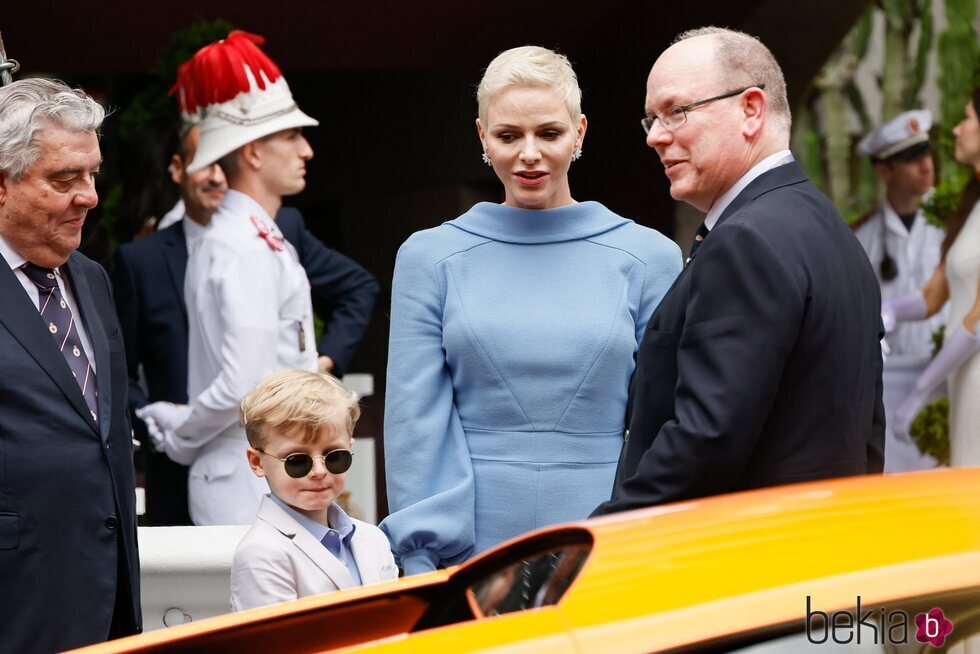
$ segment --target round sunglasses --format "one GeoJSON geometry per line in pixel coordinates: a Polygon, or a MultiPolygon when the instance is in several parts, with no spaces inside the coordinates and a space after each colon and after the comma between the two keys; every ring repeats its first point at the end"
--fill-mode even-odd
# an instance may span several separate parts
{"type": "Polygon", "coordinates": [[[321,455],[311,455],[307,453],[292,453],[282,459],[260,449],[256,448],[261,454],[265,454],[282,462],[287,475],[293,478],[302,478],[306,476],[312,471],[315,459],[321,459],[328,472],[332,474],[342,474],[348,471],[352,463],[353,452],[348,449],[336,449],[321,455]]]}

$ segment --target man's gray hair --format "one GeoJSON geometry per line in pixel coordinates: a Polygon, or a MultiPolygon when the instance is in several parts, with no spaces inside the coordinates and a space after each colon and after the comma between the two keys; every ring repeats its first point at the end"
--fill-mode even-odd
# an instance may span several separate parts
{"type": "MultiPolygon", "coordinates": [[[[775,120],[776,126],[789,135],[791,128],[792,119],[787,97],[785,78],[779,65],[772,53],[757,37],[739,31],[713,26],[708,26],[686,31],[675,37],[673,43],[701,36],[714,36],[716,45],[715,55],[719,70],[719,78],[730,81],[733,89],[742,86],[764,84],[769,112],[775,120]]],[[[730,90],[726,88],[718,92],[730,90]]]]}
{"type": "Polygon", "coordinates": [[[105,108],[79,89],[72,89],[61,81],[38,78],[32,78],[17,81],[0,89],[0,169],[16,182],[34,164],[40,153],[40,144],[38,132],[46,127],[54,126],[71,131],[97,133],[106,115],[105,108]]]}

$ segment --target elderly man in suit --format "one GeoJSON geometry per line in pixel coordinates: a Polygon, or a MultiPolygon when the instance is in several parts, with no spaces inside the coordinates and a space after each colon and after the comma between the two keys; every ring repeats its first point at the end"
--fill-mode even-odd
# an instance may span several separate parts
{"type": "Polygon", "coordinates": [[[131,432],[126,401],[126,371],[122,336],[114,313],[109,279],[101,267],[76,251],[87,212],[98,203],[94,180],[102,162],[97,131],[104,118],[104,109],[82,92],[50,80],[20,80],[0,90],[0,282],[0,476],[0,650],[19,653],[59,651],[140,632],[139,567],[137,552],[131,432]]]}
{"type": "Polygon", "coordinates": [[[670,183],[671,196],[707,213],[685,269],[652,316],[642,342],[630,394],[627,437],[611,499],[595,511],[602,514],[733,491],[824,478],[882,471],[883,430],[880,290],[867,256],[832,204],[808,180],[788,150],[791,119],[782,72],[769,50],[753,36],[714,27],[685,32],[656,60],[648,79],[644,125],[648,145],[656,150],[670,183]]]}
{"type": "MultiPolygon", "coordinates": [[[[188,403],[188,340],[187,311],[184,300],[184,285],[189,249],[194,248],[207,229],[227,190],[226,178],[217,162],[191,174],[186,170],[196,153],[201,134],[195,125],[186,125],[181,131],[178,147],[169,166],[172,179],[180,187],[184,218],[165,229],[120,247],[113,276],[116,304],[126,343],[130,385],[130,406],[134,411],[156,401],[188,403]],[[141,364],[147,387],[146,393],[138,382],[141,364]]],[[[298,210],[284,207],[276,213],[276,223],[286,240],[294,246],[309,279],[314,295],[331,306],[318,347],[320,369],[342,376],[367,327],[379,287],[374,277],[356,262],[327,247],[307,230],[298,210]]],[[[146,465],[147,518],[152,525],[191,525],[187,498],[188,468],[160,452],[149,452],[146,465]]]]}

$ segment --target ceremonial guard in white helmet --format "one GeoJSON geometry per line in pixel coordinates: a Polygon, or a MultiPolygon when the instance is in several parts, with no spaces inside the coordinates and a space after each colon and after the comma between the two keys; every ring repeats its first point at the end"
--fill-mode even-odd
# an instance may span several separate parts
{"type": "Polygon", "coordinates": [[[185,119],[197,122],[202,136],[189,173],[217,164],[223,168],[230,186],[204,237],[189,254],[185,283],[189,333],[188,406],[157,402],[140,410],[158,449],[177,462],[189,465],[188,500],[191,519],[198,525],[249,524],[254,520],[262,496],[268,492],[267,483],[252,473],[245,456],[245,434],[239,423],[239,402],[257,383],[274,371],[291,367],[317,371],[309,282],[292,246],[283,239],[273,219],[284,196],[299,193],[305,186],[305,163],[314,155],[300,128],[319,124],[299,109],[279,68],[257,47],[264,39],[237,30],[224,39],[203,48],[180,67],[176,90],[185,119]]]}
{"type": "MultiPolygon", "coordinates": [[[[935,177],[932,147],[928,137],[933,118],[928,110],[916,110],[903,113],[866,135],[857,146],[858,154],[870,157],[875,170],[885,187],[885,197],[877,208],[863,217],[854,225],[855,233],[871,260],[881,287],[883,300],[903,296],[918,290],[926,283],[939,263],[945,232],[927,221],[920,207],[922,199],[931,192],[935,177]]],[[[896,437],[891,428],[893,411],[909,392],[916,379],[928,363],[933,348],[932,333],[945,322],[945,309],[930,320],[903,323],[887,336],[888,353],[883,372],[883,395],[886,417],[885,473],[931,468],[936,465],[935,460],[920,453],[913,442],[896,437]]]]}

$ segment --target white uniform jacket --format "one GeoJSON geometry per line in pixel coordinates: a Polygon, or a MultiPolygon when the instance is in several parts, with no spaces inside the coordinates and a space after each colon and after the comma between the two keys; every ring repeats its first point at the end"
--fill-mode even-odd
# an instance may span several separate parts
{"type": "MultiPolygon", "coordinates": [[[[921,211],[917,212],[910,232],[886,200],[855,232],[857,237],[871,260],[881,287],[883,300],[916,292],[924,286],[939,265],[945,232],[927,222],[921,211]],[[881,263],[886,249],[896,264],[898,275],[890,281],[883,281],[881,274],[881,263]]],[[[885,472],[899,472],[932,468],[937,464],[933,458],[921,454],[911,441],[896,438],[891,428],[893,412],[911,391],[916,380],[929,361],[933,346],[931,337],[933,332],[947,320],[949,309],[945,308],[928,320],[902,323],[886,339],[890,349],[883,371],[883,398],[886,417],[885,472]]]]}
{"type": "Polygon", "coordinates": [[[239,425],[239,403],[244,396],[269,374],[285,368],[318,369],[309,282],[291,244],[275,238],[279,233],[272,218],[249,196],[229,189],[202,240],[190,251],[185,281],[185,293],[189,326],[188,375],[189,417],[175,431],[174,446],[167,445],[167,454],[178,462],[190,464],[188,488],[190,516],[196,525],[250,524],[254,519],[262,496],[269,491],[265,481],[254,476],[246,460],[244,431],[239,425]]]}
{"type": "MultiPolygon", "coordinates": [[[[257,518],[236,549],[233,559],[231,575],[231,610],[238,611],[354,587],[354,582],[346,566],[297,521],[271,499],[264,497],[257,518]]],[[[356,528],[351,539],[351,549],[364,585],[397,579],[398,573],[388,540],[380,530],[373,525],[351,518],[356,528]]]]}
{"type": "MultiPolygon", "coordinates": [[[[943,230],[929,223],[919,210],[909,232],[902,221],[886,201],[854,232],[871,260],[881,287],[883,300],[915,292],[922,288],[940,263],[941,247],[945,234],[943,230]],[[884,281],[881,276],[881,263],[886,249],[897,265],[898,274],[892,281],[884,281]]],[[[917,359],[927,361],[932,351],[931,333],[946,321],[947,313],[945,309],[927,321],[901,323],[896,330],[886,338],[890,349],[889,360],[911,362],[917,359]]]]}

